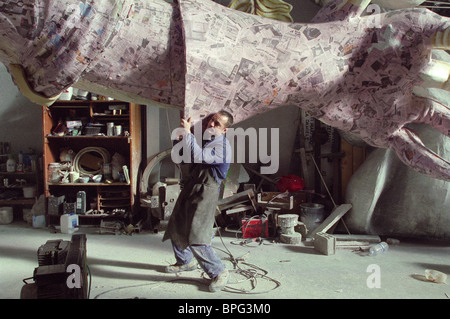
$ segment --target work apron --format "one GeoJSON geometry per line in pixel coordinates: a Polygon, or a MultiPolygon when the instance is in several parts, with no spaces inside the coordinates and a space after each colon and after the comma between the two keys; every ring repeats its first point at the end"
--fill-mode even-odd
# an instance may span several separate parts
{"type": "Polygon", "coordinates": [[[180,193],[171,215],[169,221],[163,240],[171,239],[177,247],[184,250],[190,245],[200,244],[205,245],[210,245],[213,233],[214,220],[219,196],[219,185],[214,178],[210,166],[208,165],[197,164],[186,181],[180,193]]]}

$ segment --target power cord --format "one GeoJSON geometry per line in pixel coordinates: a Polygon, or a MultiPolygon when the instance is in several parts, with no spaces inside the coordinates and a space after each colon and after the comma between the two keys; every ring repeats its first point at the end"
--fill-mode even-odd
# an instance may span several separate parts
{"type": "MultiPolygon", "coordinates": [[[[229,284],[225,287],[224,291],[232,293],[249,294],[262,294],[276,289],[281,286],[281,283],[277,280],[268,276],[268,271],[251,263],[245,262],[244,256],[248,254],[249,252],[241,257],[236,258],[228,248],[224,241],[216,221],[215,224],[219,234],[220,239],[225,250],[215,247],[214,248],[223,252],[228,255],[231,262],[234,268],[232,272],[243,277],[243,279],[229,284]],[[267,289],[263,291],[254,291],[257,287],[259,278],[273,283],[275,285],[271,289],[267,289]],[[249,290],[233,287],[231,285],[241,284],[246,282],[250,280],[251,289],[249,290]]],[[[152,286],[159,287],[162,283],[157,285],[154,283],[147,283],[147,284],[127,286],[112,289],[101,293],[94,297],[96,299],[103,295],[112,291],[116,291],[121,289],[148,286],[152,286]]],[[[88,264],[87,266],[86,264],[89,276],[88,299],[90,298],[90,295],[92,279],[91,271],[88,264]]],[[[177,279],[166,281],[169,282],[174,282],[182,279],[177,279]]]]}
{"type": "Polygon", "coordinates": [[[244,277],[244,280],[239,281],[231,284],[230,283],[225,287],[224,291],[233,293],[254,294],[259,294],[266,293],[275,289],[281,286],[281,283],[277,280],[268,276],[268,271],[264,269],[253,264],[248,263],[244,261],[244,258],[235,258],[224,242],[222,235],[218,226],[216,222],[215,222],[219,235],[220,239],[225,250],[215,247],[217,249],[227,254],[230,260],[234,267],[233,272],[244,277]],[[274,287],[260,292],[254,291],[256,289],[258,280],[260,278],[266,280],[273,283],[274,287]],[[246,281],[250,281],[252,288],[249,290],[237,288],[230,286],[230,285],[242,283],[246,281]],[[240,266],[239,262],[241,262],[246,268],[240,266]]]}

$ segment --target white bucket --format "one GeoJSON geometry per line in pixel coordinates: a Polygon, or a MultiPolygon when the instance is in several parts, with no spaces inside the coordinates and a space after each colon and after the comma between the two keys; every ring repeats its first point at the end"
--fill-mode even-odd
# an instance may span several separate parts
{"type": "Polygon", "coordinates": [[[301,212],[300,217],[300,221],[305,224],[309,232],[313,230],[323,222],[325,216],[324,215],[325,211],[324,210],[324,205],[315,203],[301,203],[300,206],[301,212]]]}
{"type": "Polygon", "coordinates": [[[71,234],[75,232],[77,230],[78,224],[78,215],[74,214],[63,214],[60,218],[61,233],[71,234]]]}
{"type": "Polygon", "coordinates": [[[11,207],[0,207],[0,224],[10,224],[13,220],[13,208],[11,207]]]}
{"type": "Polygon", "coordinates": [[[24,186],[23,188],[23,192],[24,198],[34,198],[36,195],[36,187],[34,186],[24,186]]]}

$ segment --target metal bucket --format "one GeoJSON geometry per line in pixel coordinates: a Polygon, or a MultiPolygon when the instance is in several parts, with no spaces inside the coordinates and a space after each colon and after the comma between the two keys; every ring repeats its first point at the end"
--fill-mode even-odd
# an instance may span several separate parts
{"type": "Polygon", "coordinates": [[[324,218],[324,205],[315,203],[301,203],[300,206],[301,213],[300,214],[300,221],[305,224],[305,225],[310,233],[313,230],[323,222],[324,218]]]}

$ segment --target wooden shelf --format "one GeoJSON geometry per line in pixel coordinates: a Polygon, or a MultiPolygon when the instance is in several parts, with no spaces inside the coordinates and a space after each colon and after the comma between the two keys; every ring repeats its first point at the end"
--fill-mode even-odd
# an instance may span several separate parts
{"type": "Polygon", "coordinates": [[[117,218],[119,217],[113,214],[81,214],[80,213],[79,218],[93,218],[91,219],[100,218],[117,218]]]}
{"type": "Polygon", "coordinates": [[[71,136],[69,135],[63,136],[47,135],[46,138],[51,139],[106,139],[104,138],[111,139],[129,139],[132,137],[130,136],[115,136],[95,135],[91,135],[71,136]]]}
{"type": "MultiPolygon", "coordinates": [[[[121,216],[117,216],[116,214],[108,214],[102,213],[104,214],[78,214],[78,217],[81,219],[107,219],[109,218],[114,219],[121,218],[121,216]]],[[[51,219],[59,220],[61,216],[62,215],[47,215],[48,218],[51,219]]]]}
{"type": "Polygon", "coordinates": [[[27,171],[25,172],[0,172],[0,175],[28,175],[26,176],[36,175],[37,173],[38,172],[27,171]]]}
{"type": "MultiPolygon", "coordinates": [[[[115,207],[112,200],[113,205],[104,210],[107,214],[99,215],[79,215],[80,217],[103,218],[110,217],[110,213],[116,208],[121,209],[125,208],[128,216],[132,217],[139,203],[136,199],[138,187],[138,174],[142,159],[141,126],[141,117],[142,105],[115,100],[71,100],[69,101],[57,101],[50,106],[42,106],[43,136],[44,155],[43,160],[45,193],[46,199],[53,195],[59,197],[64,195],[64,202],[74,204],[78,192],[84,191],[86,195],[86,206],[98,211],[104,208],[100,200],[104,192],[126,192],[130,195],[115,207]],[[92,182],[84,183],[54,183],[48,182],[49,170],[49,164],[60,162],[60,153],[62,149],[70,149],[75,156],[81,151],[88,147],[105,149],[110,156],[96,156],[95,151],[85,153],[86,156],[84,162],[78,161],[76,165],[83,165],[83,170],[94,171],[98,174],[97,163],[101,166],[106,157],[111,161],[115,153],[120,154],[125,161],[130,179],[129,183],[115,181],[111,183],[96,183],[92,182]],[[83,125],[80,131],[84,133],[88,123],[96,123],[105,124],[110,121],[122,126],[122,132],[128,131],[127,136],[106,136],[106,126],[102,126],[101,135],[52,135],[53,129],[60,123],[66,123],[66,121],[80,121],[83,125]]],[[[58,215],[48,214],[51,219],[58,215]]]]}
{"type": "Polygon", "coordinates": [[[2,185],[0,185],[0,192],[5,194],[9,194],[10,197],[5,196],[6,198],[0,200],[0,206],[31,206],[35,204],[36,200],[43,191],[42,188],[42,172],[38,170],[35,171],[27,170],[22,172],[11,172],[1,171],[0,175],[2,179],[8,179],[8,186],[4,186],[2,181],[2,185]],[[35,197],[23,197],[23,191],[22,191],[24,187],[29,187],[31,186],[35,187],[35,197]],[[23,182],[18,182],[15,180],[23,180],[23,182]]]}
{"type": "Polygon", "coordinates": [[[94,113],[92,116],[96,118],[105,118],[115,120],[113,119],[118,119],[118,120],[122,119],[126,119],[130,116],[127,114],[116,115],[110,114],[104,114],[94,113]]]}
{"type": "Polygon", "coordinates": [[[85,187],[94,186],[130,186],[130,184],[128,183],[122,183],[118,182],[110,183],[96,183],[92,182],[84,183],[52,183],[48,182],[47,185],[50,186],[87,186],[85,187]]]}
{"type": "Polygon", "coordinates": [[[34,205],[36,201],[36,199],[34,198],[17,198],[13,199],[4,199],[0,200],[0,205],[3,206],[25,205],[34,205]]]}

